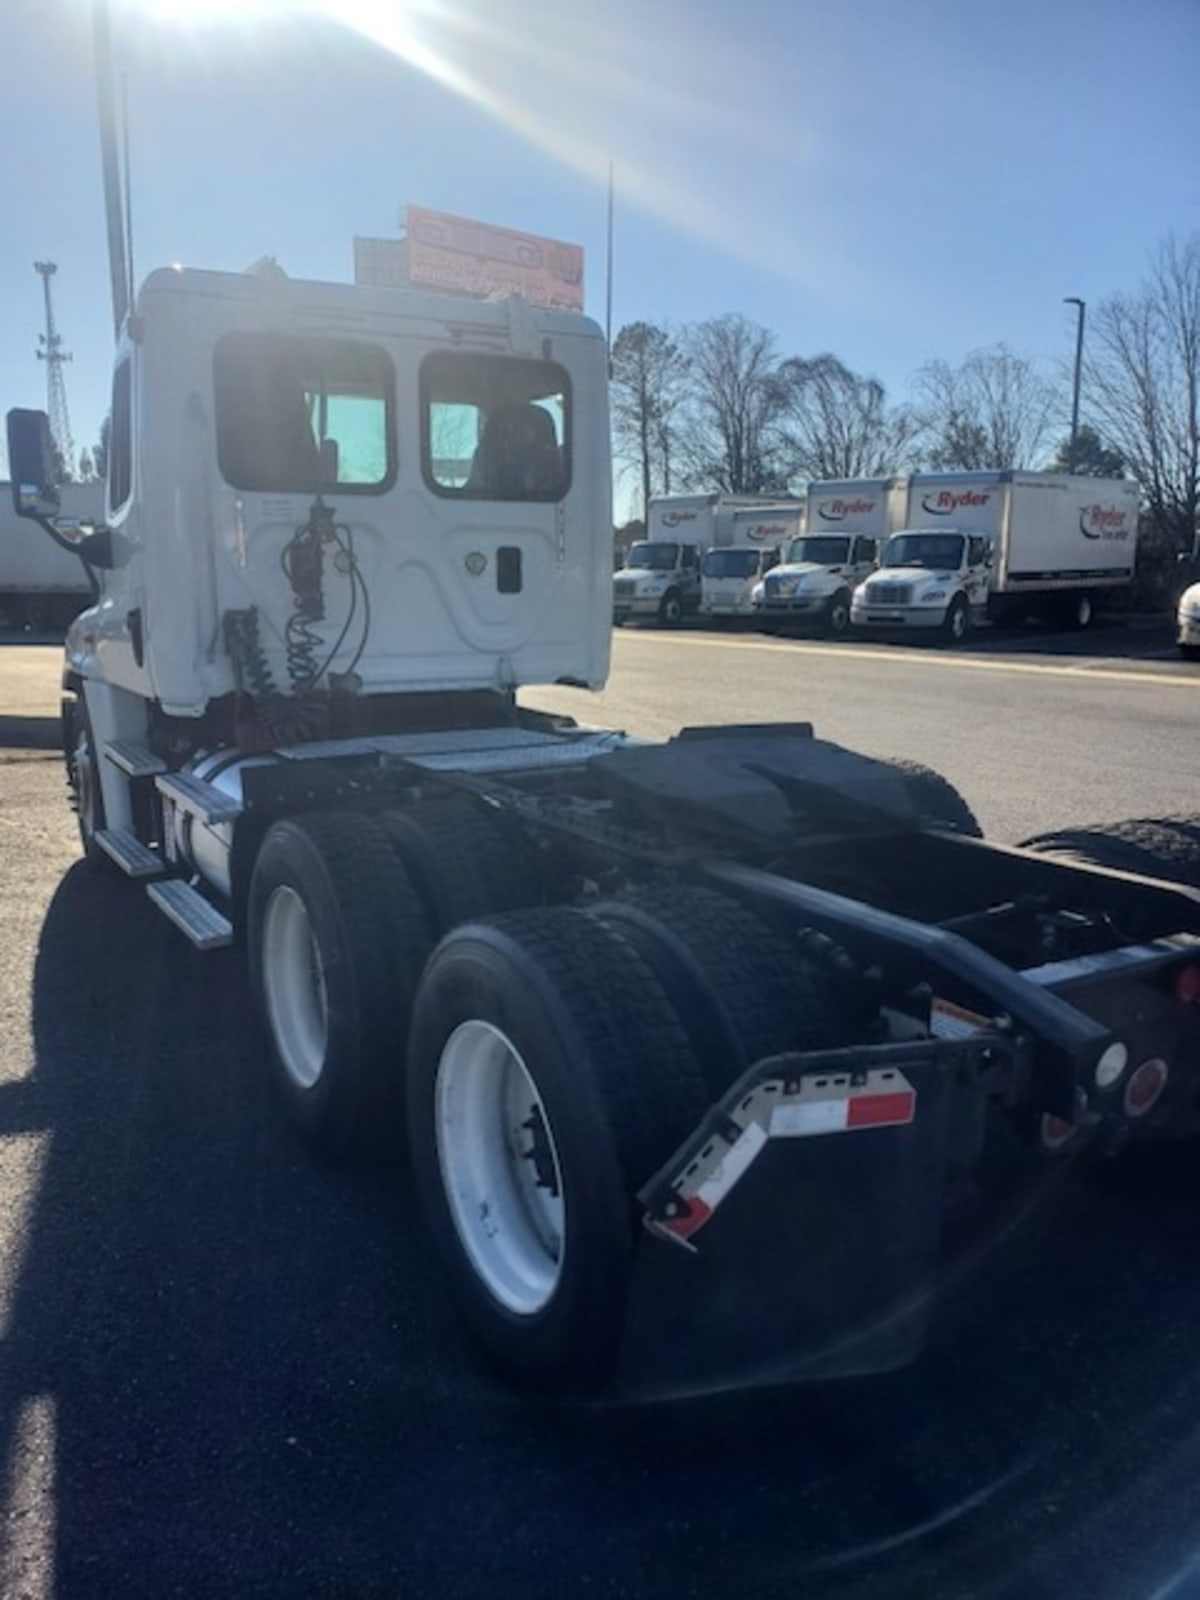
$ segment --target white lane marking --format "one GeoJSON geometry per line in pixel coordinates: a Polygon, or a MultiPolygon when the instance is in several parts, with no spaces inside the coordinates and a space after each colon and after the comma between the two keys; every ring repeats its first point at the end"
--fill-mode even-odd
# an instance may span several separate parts
{"type": "Polygon", "coordinates": [[[1200,688],[1200,675],[1137,672],[1095,665],[1097,658],[1062,666],[1052,664],[966,656],[950,652],[940,653],[918,650],[883,649],[859,645],[822,645],[805,641],[731,640],[703,636],[644,630],[639,640],[724,650],[741,650],[890,662],[894,664],[1046,676],[1105,681],[1170,685],[1195,690],[1200,688]]]}
{"type": "Polygon", "coordinates": [[[4,1495],[0,1510],[0,1595],[19,1596],[24,1600],[50,1600],[55,1591],[56,1491],[56,1415],[54,1399],[44,1394],[25,1398],[16,1417],[4,1479],[4,1495]]]}

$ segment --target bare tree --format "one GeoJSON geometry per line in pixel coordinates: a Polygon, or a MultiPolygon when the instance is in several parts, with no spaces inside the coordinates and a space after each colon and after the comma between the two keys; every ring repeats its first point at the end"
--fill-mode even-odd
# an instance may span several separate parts
{"type": "Polygon", "coordinates": [[[727,314],[688,328],[684,346],[689,360],[689,425],[685,441],[687,475],[695,485],[735,493],[762,493],[784,489],[786,474],[781,459],[781,425],[786,403],[786,388],[779,375],[774,336],[770,331],[738,314],[727,314]]]}
{"type": "Polygon", "coordinates": [[[790,475],[810,479],[847,479],[881,475],[898,470],[904,464],[917,428],[916,420],[906,408],[889,408],[884,387],[877,379],[856,374],[831,353],[809,359],[793,358],[784,362],[780,370],[786,397],[786,416],[783,431],[790,475]]]}
{"type": "Polygon", "coordinates": [[[641,483],[643,516],[655,489],[670,493],[672,459],[677,414],[682,403],[686,362],[675,340],[666,328],[643,321],[623,326],[612,345],[611,382],[613,431],[619,453],[637,469],[641,483]]]}
{"type": "Polygon", "coordinates": [[[97,479],[103,481],[107,480],[109,447],[111,431],[111,412],[105,416],[101,424],[97,442],[92,449],[93,468],[97,479]]]}
{"type": "Polygon", "coordinates": [[[957,368],[939,360],[928,363],[916,376],[917,411],[924,456],[929,466],[949,471],[1037,467],[1044,457],[1058,402],[1058,389],[1028,359],[1018,356],[1002,343],[970,353],[957,368]]]}
{"type": "Polygon", "coordinates": [[[1162,547],[1163,558],[1195,549],[1200,508],[1200,235],[1182,244],[1170,237],[1156,251],[1149,275],[1135,295],[1115,295],[1101,304],[1093,317],[1084,377],[1087,410],[1128,464],[1142,488],[1151,527],[1162,547]]]}

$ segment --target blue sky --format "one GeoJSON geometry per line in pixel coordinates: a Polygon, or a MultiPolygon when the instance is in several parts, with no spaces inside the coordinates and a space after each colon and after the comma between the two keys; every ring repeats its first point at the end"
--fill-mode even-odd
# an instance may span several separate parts
{"type": "MultiPolygon", "coordinates": [[[[581,243],[586,248],[588,309],[602,320],[606,165],[618,172],[614,326],[639,317],[681,323],[736,309],[776,330],[782,354],[832,351],[902,395],[919,365],[1001,340],[1046,363],[1070,359],[1075,315],[1063,295],[1095,300],[1138,283],[1148,252],[1165,233],[1200,227],[1196,70],[1200,69],[1200,0],[635,0],[300,0],[110,0],[131,109],[135,245],[138,276],[167,261],[239,269],[270,253],[293,275],[349,280],[354,234],[392,234],[407,200],[581,243]]],[[[0,101],[0,406],[44,403],[45,369],[35,355],[42,299],[33,259],[57,260],[56,297],[76,445],[93,441],[106,406],[111,331],[91,61],[91,0],[6,0],[0,12],[5,91],[0,101]]]]}

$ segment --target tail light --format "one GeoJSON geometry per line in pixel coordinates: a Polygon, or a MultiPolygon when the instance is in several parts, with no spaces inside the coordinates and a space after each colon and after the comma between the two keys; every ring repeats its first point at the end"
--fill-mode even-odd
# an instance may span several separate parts
{"type": "Polygon", "coordinates": [[[1174,991],[1176,999],[1182,1004],[1191,1005],[1200,1000],[1200,964],[1191,963],[1180,968],[1174,976],[1174,991]]]}

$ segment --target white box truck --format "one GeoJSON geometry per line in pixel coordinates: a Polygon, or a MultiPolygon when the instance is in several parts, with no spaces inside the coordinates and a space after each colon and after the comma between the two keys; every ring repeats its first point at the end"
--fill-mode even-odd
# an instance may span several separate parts
{"type": "Polygon", "coordinates": [[[961,642],[975,625],[985,621],[1020,620],[1026,616],[1061,617],[1080,629],[1091,625],[1099,599],[1127,590],[1133,575],[1140,496],[1138,486],[1130,481],[1029,472],[1000,471],[914,475],[908,480],[906,524],[888,538],[877,572],[856,590],[851,611],[854,627],[875,632],[940,629],[951,642],[961,642]]]}
{"type": "Polygon", "coordinates": [[[711,493],[694,495],[666,496],[651,500],[647,521],[647,539],[633,543],[623,567],[613,576],[613,616],[618,624],[634,618],[654,620],[665,626],[677,626],[684,616],[699,611],[701,596],[701,562],[704,550],[732,545],[735,513],[742,509],[759,509],[775,503],[771,497],[735,496],[711,493]]]}
{"type": "Polygon", "coordinates": [[[808,486],[804,534],[790,541],[779,564],[754,588],[753,607],[762,624],[776,628],[788,622],[821,625],[831,636],[848,632],[853,591],[875,566],[878,551],[896,513],[897,480],[889,477],[848,481],[819,481],[808,486]]]}
{"type": "MultiPolygon", "coordinates": [[[[60,638],[68,623],[91,602],[92,592],[84,565],[75,553],[56,544],[14,514],[9,484],[0,481],[0,634],[57,632],[60,638]]],[[[68,522],[100,525],[104,515],[104,483],[64,484],[60,490],[62,518],[68,522]]]]}
{"type": "Polygon", "coordinates": [[[755,615],[753,593],[762,576],[779,562],[783,549],[803,531],[804,507],[799,501],[771,507],[752,507],[735,510],[732,517],[731,544],[709,547],[702,558],[700,611],[702,616],[713,621],[747,621],[755,615]]]}

